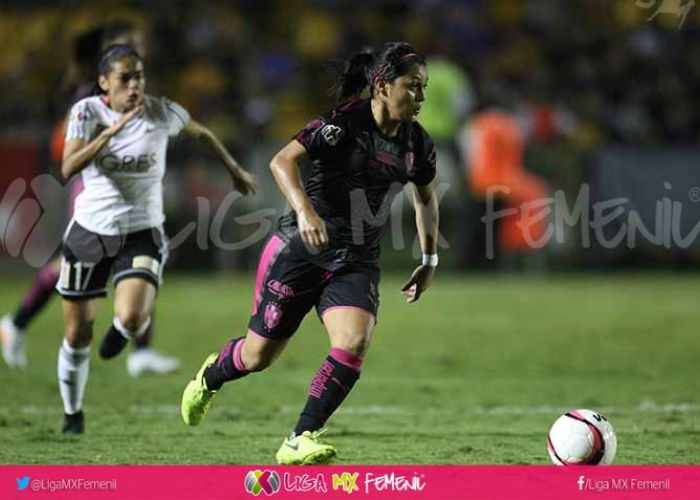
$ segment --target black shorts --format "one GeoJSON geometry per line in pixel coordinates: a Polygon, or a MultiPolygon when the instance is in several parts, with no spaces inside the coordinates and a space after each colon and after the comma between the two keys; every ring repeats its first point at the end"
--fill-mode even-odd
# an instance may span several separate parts
{"type": "Polygon", "coordinates": [[[288,339],[295,333],[306,314],[315,306],[317,313],[322,320],[324,313],[334,308],[343,307],[360,309],[369,313],[376,319],[379,302],[379,291],[380,271],[377,265],[350,263],[333,272],[324,269],[294,253],[279,236],[273,235],[264,248],[258,266],[252,314],[248,328],[261,336],[272,339],[288,339]]]}
{"type": "Polygon", "coordinates": [[[72,221],[65,233],[62,248],[63,253],[60,276],[55,289],[67,300],[82,300],[107,296],[106,286],[110,273],[114,273],[112,280],[114,285],[126,278],[138,277],[152,283],[157,289],[162,282],[162,269],[167,257],[166,239],[161,226],[118,236],[107,236],[92,232],[72,221]]]}

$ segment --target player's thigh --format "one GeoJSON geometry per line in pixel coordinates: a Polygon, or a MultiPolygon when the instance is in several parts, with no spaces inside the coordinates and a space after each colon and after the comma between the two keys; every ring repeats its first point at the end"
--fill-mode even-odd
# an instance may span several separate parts
{"type": "Polygon", "coordinates": [[[123,280],[138,277],[152,284],[157,289],[161,286],[163,270],[168,255],[167,240],[161,227],[154,227],[125,235],[123,245],[115,259],[113,273],[113,283],[115,287],[123,280]]]}
{"type": "Polygon", "coordinates": [[[139,277],[133,277],[120,280],[115,287],[114,308],[114,313],[126,328],[131,330],[135,330],[149,318],[153,311],[157,294],[157,289],[152,283],[139,277]]]}
{"type": "Polygon", "coordinates": [[[322,282],[322,269],[285,250],[284,243],[274,235],[264,249],[259,263],[255,288],[253,308],[248,329],[259,336],[269,340],[280,341],[287,340],[295,333],[303,319],[318,300],[322,282]]]}
{"type": "Polygon", "coordinates": [[[153,311],[158,289],[162,281],[162,272],[167,253],[165,249],[165,238],[161,228],[152,228],[127,235],[124,245],[116,257],[113,272],[113,280],[115,291],[114,312],[126,328],[134,330],[150,317],[153,311]]]}
{"type": "Polygon", "coordinates": [[[338,271],[331,276],[321,295],[317,310],[328,333],[332,347],[346,350],[363,357],[369,346],[372,333],[376,320],[379,303],[378,287],[380,278],[379,269],[373,266],[352,267],[338,271]]]}
{"type": "Polygon", "coordinates": [[[329,336],[331,347],[345,350],[357,355],[363,357],[367,351],[371,342],[372,334],[375,323],[375,317],[368,311],[357,308],[349,308],[339,307],[327,311],[323,316],[323,322],[329,336]]]}
{"type": "Polygon", "coordinates": [[[64,299],[79,301],[103,297],[107,295],[106,285],[116,254],[121,243],[120,237],[112,237],[99,235],[86,229],[74,222],[69,227],[63,239],[60,273],[56,289],[64,299]]]}
{"type": "Polygon", "coordinates": [[[92,337],[92,326],[94,322],[97,299],[78,300],[74,299],[70,300],[64,298],[62,305],[64,328],[64,335],[71,347],[77,348],[84,347],[90,344],[92,337]]]}

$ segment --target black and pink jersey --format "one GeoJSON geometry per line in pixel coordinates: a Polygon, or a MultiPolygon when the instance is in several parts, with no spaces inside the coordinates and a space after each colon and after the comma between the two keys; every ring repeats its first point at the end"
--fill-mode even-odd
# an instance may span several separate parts
{"type": "MultiPolygon", "coordinates": [[[[421,125],[415,122],[402,126],[396,137],[387,137],[379,131],[372,115],[369,100],[355,100],[340,106],[312,121],[293,137],[305,147],[312,164],[311,171],[306,184],[306,191],[316,211],[325,221],[330,241],[329,246],[316,255],[308,255],[308,259],[329,270],[334,270],[349,262],[376,263],[379,256],[379,241],[381,230],[388,220],[392,201],[408,181],[420,186],[426,185],[434,179],[436,171],[436,157],[433,142],[421,125]]],[[[301,243],[297,228],[296,214],[292,211],[279,220],[279,233],[294,246],[301,243]]]]}

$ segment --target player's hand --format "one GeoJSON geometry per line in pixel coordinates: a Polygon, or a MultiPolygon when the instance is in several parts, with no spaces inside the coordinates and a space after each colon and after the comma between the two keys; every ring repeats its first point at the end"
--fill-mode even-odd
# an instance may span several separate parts
{"type": "Polygon", "coordinates": [[[234,189],[245,195],[252,194],[257,194],[259,187],[255,176],[240,167],[234,167],[229,170],[234,189]]]}
{"type": "Polygon", "coordinates": [[[311,249],[317,250],[326,246],[329,241],[325,223],[321,217],[312,209],[307,209],[300,212],[297,217],[300,235],[304,243],[311,249]]]}
{"type": "Polygon", "coordinates": [[[129,121],[137,115],[143,110],[143,104],[135,107],[129,111],[125,113],[116,121],[109,127],[102,132],[106,134],[110,137],[112,137],[118,133],[126,124],[129,121]]]}
{"type": "Polygon", "coordinates": [[[401,290],[408,303],[416,302],[425,290],[427,290],[432,282],[435,272],[436,267],[425,265],[419,265],[414,271],[410,279],[404,285],[401,290]]]}

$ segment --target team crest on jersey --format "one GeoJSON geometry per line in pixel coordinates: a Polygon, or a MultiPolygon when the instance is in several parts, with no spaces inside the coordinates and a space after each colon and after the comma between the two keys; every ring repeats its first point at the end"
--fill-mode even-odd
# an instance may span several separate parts
{"type": "Polygon", "coordinates": [[[405,156],[405,162],[406,166],[409,170],[412,169],[414,162],[415,157],[413,152],[407,152],[405,156]]]}
{"type": "Polygon", "coordinates": [[[76,120],[79,121],[84,121],[89,119],[90,118],[90,114],[88,110],[86,109],[87,110],[78,111],[75,116],[76,120]]]}
{"type": "Polygon", "coordinates": [[[280,322],[283,316],[283,312],[281,308],[278,304],[274,303],[267,303],[264,314],[264,321],[266,329],[271,330],[275,328],[280,322]]]}
{"type": "Polygon", "coordinates": [[[331,124],[327,124],[321,131],[321,134],[326,143],[332,146],[337,145],[340,140],[342,133],[342,129],[339,127],[331,124]]]}

